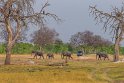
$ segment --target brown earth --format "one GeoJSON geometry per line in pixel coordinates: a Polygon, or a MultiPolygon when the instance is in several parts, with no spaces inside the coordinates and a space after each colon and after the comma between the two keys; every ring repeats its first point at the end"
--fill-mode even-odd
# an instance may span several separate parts
{"type": "MultiPolygon", "coordinates": [[[[64,63],[65,61],[65,59],[61,59],[61,58],[60,54],[55,54],[55,59],[50,59],[52,60],[46,59],[46,54],[44,55],[45,57],[45,59],[42,59],[42,56],[40,60],[38,56],[38,59],[34,59],[33,56],[32,56],[29,54],[22,55],[18,54],[14,55],[13,53],[11,60],[11,64],[18,65],[35,65],[33,64],[38,65],[39,65],[47,63],[51,63],[55,62],[64,63]]],[[[73,56],[73,60],[67,60],[70,61],[96,61],[96,59],[95,54],[86,55],[85,57],[85,55],[80,57],[77,57],[76,54],[73,54],[72,58],[73,56]]],[[[6,56],[2,54],[1,56],[0,54],[0,65],[3,65],[4,63],[5,57],[6,56]]],[[[110,60],[112,60],[112,56],[110,54],[110,60]]],[[[122,56],[121,58],[123,58],[122,56]]]]}

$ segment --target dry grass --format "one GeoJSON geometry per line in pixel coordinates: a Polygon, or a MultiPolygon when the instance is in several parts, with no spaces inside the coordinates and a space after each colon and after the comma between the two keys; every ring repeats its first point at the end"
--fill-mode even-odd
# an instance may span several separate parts
{"type": "MultiPolygon", "coordinates": [[[[54,60],[42,59],[33,59],[33,56],[26,54],[28,55],[12,55],[12,65],[8,66],[2,65],[4,61],[5,57],[4,55],[0,55],[0,83],[124,83],[124,63],[115,63],[111,62],[112,60],[112,56],[110,57],[111,59],[111,61],[105,60],[107,61],[96,61],[94,54],[78,58],[76,55],[73,55],[74,60],[69,60],[67,64],[63,66],[58,64],[64,63],[65,60],[62,60],[59,54],[55,55],[55,59],[54,60]],[[47,66],[51,63],[54,64],[51,66],[47,66]]],[[[124,58],[122,55],[120,59],[124,58]]]]}

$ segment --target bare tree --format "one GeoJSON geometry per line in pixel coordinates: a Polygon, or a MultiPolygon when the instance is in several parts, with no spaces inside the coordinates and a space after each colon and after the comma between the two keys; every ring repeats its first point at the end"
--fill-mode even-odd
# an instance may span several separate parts
{"type": "Polygon", "coordinates": [[[89,31],[85,31],[83,32],[79,32],[71,36],[70,41],[71,44],[75,46],[84,45],[93,46],[97,46],[108,45],[113,44],[111,42],[105,39],[98,35],[94,35],[93,32],[89,31]]]}
{"type": "MultiPolygon", "coordinates": [[[[26,41],[27,37],[26,39],[27,34],[26,33],[28,30],[28,28],[23,28],[21,32],[20,33],[20,34],[17,39],[16,42],[26,41]]],[[[6,44],[7,42],[7,33],[5,29],[5,27],[1,27],[0,35],[0,39],[5,41],[6,44]]],[[[12,30],[13,35],[14,33],[13,37],[14,36],[16,35],[14,31],[12,30]]]]}
{"type": "Polygon", "coordinates": [[[90,49],[94,49],[94,51],[97,47],[101,47],[102,48],[104,46],[108,46],[112,45],[112,42],[108,41],[110,40],[105,39],[98,35],[94,35],[93,32],[89,31],[85,31],[83,32],[79,32],[71,36],[70,41],[71,45],[74,47],[81,47],[79,46],[83,47],[83,51],[84,50],[88,47],[91,47],[87,49],[89,50],[87,51],[90,51],[90,49]]]}
{"type": "Polygon", "coordinates": [[[61,44],[62,46],[63,42],[60,38],[56,38],[54,44],[56,44],[60,45],[61,44]]]}
{"type": "Polygon", "coordinates": [[[38,30],[33,33],[35,34],[32,34],[32,40],[31,41],[35,44],[40,45],[38,46],[44,47],[45,45],[54,43],[57,38],[58,34],[59,35],[54,29],[50,29],[50,28],[43,26],[45,27],[43,27],[38,30]]]}
{"type": "Polygon", "coordinates": [[[46,2],[42,7],[41,5],[41,10],[39,12],[35,12],[34,8],[33,6],[36,1],[39,1],[37,0],[0,0],[0,26],[4,26],[5,29],[4,29],[7,35],[6,52],[6,54],[5,65],[9,65],[11,61],[11,51],[15,43],[15,42],[18,38],[23,29],[24,28],[28,26],[26,25],[33,24],[37,26],[42,26],[45,20],[45,17],[52,17],[56,20],[60,20],[59,19],[55,14],[48,13],[45,11],[48,6],[49,6],[48,2],[46,2]]]}
{"type": "Polygon", "coordinates": [[[113,7],[113,8],[111,12],[105,12],[100,10],[95,7],[97,6],[90,6],[90,13],[94,16],[94,20],[96,20],[98,24],[99,23],[103,23],[104,27],[103,25],[103,28],[106,32],[108,29],[111,30],[110,33],[113,33],[113,39],[115,39],[115,47],[114,45],[115,52],[114,56],[113,61],[118,61],[119,59],[119,52],[120,42],[124,39],[122,38],[124,34],[124,5],[123,3],[121,8],[113,7]]]}
{"type": "Polygon", "coordinates": [[[92,39],[92,45],[95,47],[97,47],[110,46],[114,44],[110,41],[106,39],[101,37],[102,36],[96,35],[94,35],[92,39]]]}
{"type": "Polygon", "coordinates": [[[70,44],[74,46],[75,47],[77,47],[83,44],[82,37],[83,39],[83,33],[81,32],[79,32],[71,36],[70,40],[70,44]]]}

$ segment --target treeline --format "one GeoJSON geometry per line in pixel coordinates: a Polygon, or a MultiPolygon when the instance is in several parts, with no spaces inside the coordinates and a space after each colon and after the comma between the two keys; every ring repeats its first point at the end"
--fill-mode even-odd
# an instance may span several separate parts
{"type": "MultiPolygon", "coordinates": [[[[16,43],[13,49],[12,48],[12,53],[15,54],[27,54],[31,53],[32,50],[42,51],[46,53],[50,52],[53,53],[59,53],[63,51],[68,51],[69,50],[68,45],[69,44],[50,44],[43,47],[39,46],[40,45],[35,45],[30,43],[26,43],[20,42],[22,43],[16,43]]],[[[0,54],[4,54],[5,52],[5,44],[0,44],[0,54]]]]}
{"type": "MultiPolygon", "coordinates": [[[[39,50],[40,52],[40,50],[44,52],[45,53],[51,52],[54,53],[61,53],[63,51],[71,51],[72,53],[76,53],[77,51],[82,49],[86,55],[87,54],[94,53],[98,51],[105,52],[111,54],[115,53],[114,52],[113,46],[114,48],[113,44],[112,46],[107,46],[109,47],[104,46],[100,47],[102,46],[95,48],[91,46],[83,46],[83,45],[79,47],[74,47],[70,44],[68,43],[64,44],[66,43],[57,43],[46,45],[46,46],[41,48],[39,45],[34,45],[30,43],[26,43],[20,42],[22,43],[17,43],[12,50],[12,54],[30,54],[32,50],[39,50]]],[[[5,44],[0,44],[0,54],[4,54],[5,52],[5,44]]],[[[123,54],[124,54],[124,47],[121,47],[120,49],[120,53],[123,54]]]]}
{"type": "MultiPolygon", "coordinates": [[[[80,50],[84,52],[85,54],[89,54],[99,52],[103,52],[111,54],[114,54],[114,44],[110,41],[101,37],[100,35],[96,35],[92,32],[90,31],[78,32],[71,36],[68,43],[65,43],[60,39],[58,37],[59,34],[53,29],[51,29],[48,27],[43,27],[33,33],[31,36],[32,38],[30,42],[31,43],[22,43],[24,42],[20,40],[16,41],[16,43],[13,48],[12,51],[13,54],[27,54],[31,53],[32,50],[43,51],[45,53],[51,52],[52,53],[61,53],[63,51],[69,51],[73,53],[75,53],[80,50]]],[[[2,43],[0,45],[0,52],[1,54],[5,53],[6,44],[2,43]]],[[[120,54],[124,54],[124,47],[120,47],[120,54]]],[[[22,35],[21,38],[21,39],[25,39],[22,35]]]]}

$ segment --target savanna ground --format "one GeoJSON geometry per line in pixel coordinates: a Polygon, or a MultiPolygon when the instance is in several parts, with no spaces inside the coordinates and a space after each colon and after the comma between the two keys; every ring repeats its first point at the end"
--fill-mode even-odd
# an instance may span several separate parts
{"type": "MultiPolygon", "coordinates": [[[[12,60],[11,58],[12,64],[12,65],[7,66],[2,64],[4,64],[5,55],[0,55],[0,83],[124,83],[124,64],[123,62],[117,63],[112,62],[112,55],[111,57],[110,55],[111,59],[109,62],[108,60],[104,61],[105,60],[100,61],[96,60],[96,58],[94,54],[90,55],[87,55],[83,57],[77,58],[77,56],[75,55],[73,55],[74,60],[69,60],[67,64],[63,63],[66,61],[64,60],[62,60],[59,54],[55,55],[55,59],[54,60],[42,59],[33,59],[33,55],[32,57],[29,53],[28,55],[12,55],[12,60]]],[[[123,60],[124,56],[121,56],[121,60],[122,58],[123,60]]]]}

